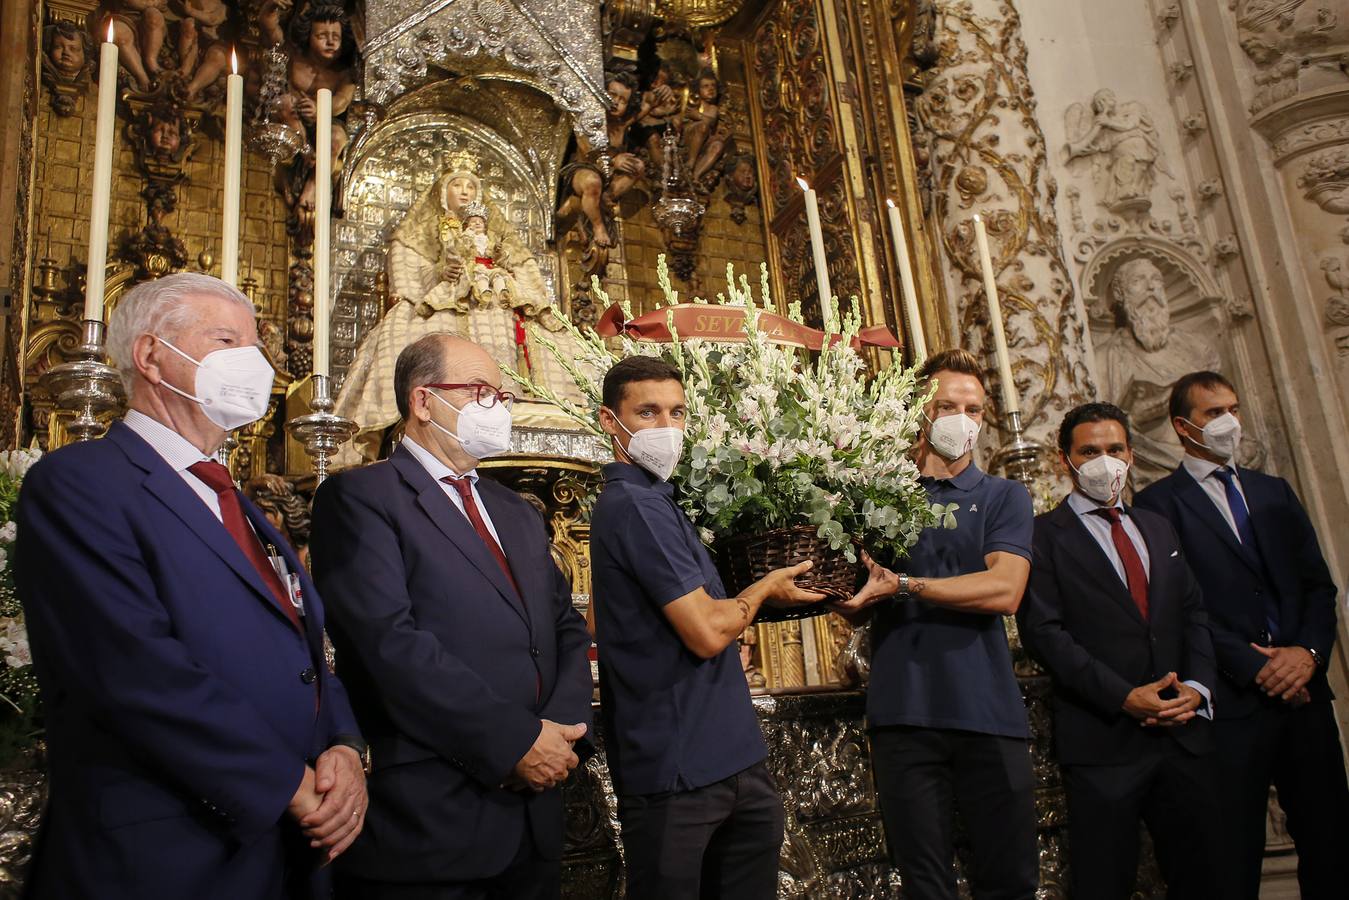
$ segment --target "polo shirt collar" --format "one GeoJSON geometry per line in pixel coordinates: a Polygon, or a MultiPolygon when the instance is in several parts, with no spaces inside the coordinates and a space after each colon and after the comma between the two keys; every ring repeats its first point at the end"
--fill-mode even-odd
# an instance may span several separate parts
{"type": "Polygon", "coordinates": [[[631,464],[617,461],[606,464],[603,468],[604,477],[605,481],[620,481],[668,495],[673,496],[674,486],[667,481],[662,481],[641,467],[631,464]]]}
{"type": "Polygon", "coordinates": [[[963,492],[969,492],[979,485],[985,478],[985,475],[972,460],[960,473],[949,479],[939,479],[928,476],[923,476],[919,479],[928,485],[941,486],[948,485],[963,492]]]}
{"type": "Polygon", "coordinates": [[[400,442],[436,482],[440,482],[445,478],[457,479],[464,476],[476,485],[479,476],[475,468],[461,475],[441,461],[411,438],[405,435],[400,442]]]}

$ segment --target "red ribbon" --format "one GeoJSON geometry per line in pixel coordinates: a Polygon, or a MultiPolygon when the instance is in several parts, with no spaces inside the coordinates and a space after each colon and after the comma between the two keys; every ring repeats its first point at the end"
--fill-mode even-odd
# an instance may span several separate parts
{"type": "MultiPolygon", "coordinates": [[[[686,304],[668,306],[626,321],[620,304],[613,304],[603,313],[595,328],[600,337],[612,337],[622,333],[638,340],[666,343],[673,340],[667,319],[672,313],[674,325],[680,339],[699,338],[728,342],[741,342],[745,340],[745,308],[712,304],[686,304]]],[[[758,329],[768,342],[820,350],[824,345],[826,336],[823,331],[806,326],[778,314],[761,311],[758,317],[758,329]]],[[[852,347],[857,350],[867,346],[898,349],[902,344],[886,326],[872,326],[862,329],[852,341],[852,347]]],[[[831,346],[841,340],[840,335],[830,335],[831,346]]]]}

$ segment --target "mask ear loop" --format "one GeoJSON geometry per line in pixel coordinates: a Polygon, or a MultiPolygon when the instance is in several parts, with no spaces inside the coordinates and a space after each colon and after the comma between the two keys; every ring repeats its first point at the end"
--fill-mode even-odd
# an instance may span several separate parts
{"type": "MultiPolygon", "coordinates": [[[[462,450],[463,440],[457,434],[438,423],[433,418],[427,420],[431,425],[452,438],[459,443],[462,450]]],[[[462,410],[456,408],[446,400],[438,395],[431,388],[423,388],[429,395],[457,413],[462,414],[462,410]]]]}
{"type": "MultiPolygon", "coordinates": [[[[201,398],[180,389],[161,377],[160,384],[179,396],[199,404],[204,407],[212,405],[210,400],[201,398]]],[[[152,336],[178,355],[198,367],[202,368],[202,363],[188,355],[183,351],[167,340],[153,333],[152,336]]]]}

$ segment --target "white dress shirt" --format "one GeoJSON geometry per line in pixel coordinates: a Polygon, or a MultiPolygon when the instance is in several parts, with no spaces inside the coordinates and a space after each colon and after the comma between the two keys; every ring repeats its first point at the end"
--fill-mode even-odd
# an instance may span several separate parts
{"type": "Polygon", "coordinates": [[[1225,483],[1214,473],[1220,468],[1227,467],[1233,474],[1233,481],[1244,502],[1246,500],[1240,477],[1235,465],[1226,465],[1204,460],[1187,453],[1182,457],[1182,465],[1197,482],[1217,508],[1226,523],[1240,543],[1241,539],[1227,497],[1225,483]]]}
{"type": "MultiPolygon", "coordinates": [[[[1067,503],[1110,561],[1117,575],[1127,588],[1127,578],[1123,563],[1112,537],[1112,525],[1109,519],[1094,512],[1104,506],[1075,490],[1068,496],[1067,503]]],[[[1121,510],[1121,525],[1140,558],[1145,572],[1151,581],[1150,554],[1141,532],[1119,498],[1113,506],[1121,510]]],[[[1186,679],[1183,683],[1195,689],[1205,699],[1195,714],[1212,719],[1212,703],[1210,690],[1200,682],[1186,679]]],[[[1218,488],[1222,490],[1222,484],[1218,481],[1218,488]]]]}
{"type": "Polygon", "coordinates": [[[457,510],[467,518],[464,508],[463,499],[456,488],[442,480],[447,477],[456,480],[462,477],[470,480],[474,501],[488,530],[500,546],[501,542],[488,511],[482,501],[477,485],[479,476],[475,469],[461,475],[442,462],[408,436],[403,436],[401,443],[436,481],[457,510]]]}
{"type": "Polygon", "coordinates": [[[154,419],[136,410],[129,410],[123,420],[124,424],[149,444],[204,502],[218,520],[222,520],[218,496],[214,490],[187,469],[195,463],[210,460],[202,451],[178,433],[154,419]]]}

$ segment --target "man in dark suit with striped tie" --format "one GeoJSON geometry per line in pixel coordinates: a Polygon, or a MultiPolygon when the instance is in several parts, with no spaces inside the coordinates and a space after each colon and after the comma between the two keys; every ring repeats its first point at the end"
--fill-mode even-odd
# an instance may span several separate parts
{"type": "Polygon", "coordinates": [[[1170,525],[1157,514],[1125,505],[1123,495],[1133,457],[1126,414],[1111,404],[1089,402],[1067,413],[1059,430],[1059,450],[1075,489],[1054,509],[1036,518],[1030,581],[1017,615],[1023,645],[1047,668],[1054,681],[1055,749],[1064,774],[1069,822],[1072,896],[1100,900],[1127,900],[1133,893],[1138,865],[1140,820],[1148,826],[1171,900],[1202,900],[1216,896],[1214,838],[1217,815],[1210,699],[1217,672],[1201,593],[1170,525]]]}
{"type": "Polygon", "coordinates": [[[563,814],[560,784],[567,778],[591,724],[590,636],[571,604],[571,588],[553,560],[544,521],[529,502],[505,487],[477,476],[479,460],[509,449],[512,395],[501,390],[501,369],[483,348],[451,334],[432,334],[404,348],[396,363],[394,382],[405,435],[389,459],[329,478],[315,496],[311,551],[316,581],[330,599],[333,644],[371,753],[367,829],[338,867],[337,897],[355,900],[554,900],[559,896],[563,814]]]}
{"type": "Polygon", "coordinates": [[[1182,377],[1172,389],[1169,412],[1186,454],[1176,471],[1138,494],[1137,506],[1164,514],[1179,534],[1185,554],[1203,590],[1220,675],[1215,696],[1217,758],[1222,785],[1223,823],[1222,869],[1227,882],[1219,897],[1255,900],[1259,892],[1269,785],[1274,784],[1298,853],[1298,876],[1303,900],[1342,897],[1349,880],[1349,791],[1325,667],[1336,638],[1336,588],[1305,510],[1287,481],[1235,465],[1241,430],[1239,398],[1230,382],[1217,372],[1197,372],[1182,377]]]}

